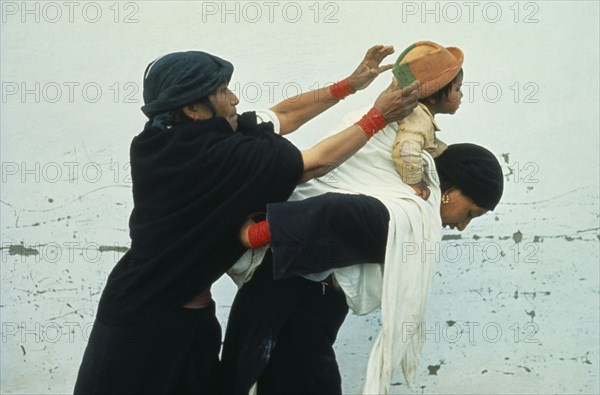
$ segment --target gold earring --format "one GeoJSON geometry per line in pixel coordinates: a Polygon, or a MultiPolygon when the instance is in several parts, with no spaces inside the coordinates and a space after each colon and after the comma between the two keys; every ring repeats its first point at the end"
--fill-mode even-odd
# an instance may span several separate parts
{"type": "Polygon", "coordinates": [[[447,204],[450,202],[450,198],[448,194],[446,193],[442,195],[442,203],[447,204]]]}

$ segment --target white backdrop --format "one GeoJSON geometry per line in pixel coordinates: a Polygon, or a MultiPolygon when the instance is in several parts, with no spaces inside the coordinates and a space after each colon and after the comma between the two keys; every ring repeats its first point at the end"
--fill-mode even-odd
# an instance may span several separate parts
{"type": "MultiPolygon", "coordinates": [[[[205,50],[229,60],[237,67],[230,85],[240,98],[240,111],[269,107],[290,96],[340,79],[352,72],[368,48],[375,44],[393,44],[397,54],[414,41],[429,40],[464,49],[464,102],[455,116],[440,116],[441,138],[447,142],[477,142],[491,149],[503,163],[506,176],[505,197],[495,212],[475,221],[462,235],[448,231],[436,254],[438,265],[428,312],[427,340],[419,373],[420,393],[599,393],[599,328],[598,201],[599,195],[599,7],[596,1],[423,2],[419,1],[226,2],[178,1],[37,2],[2,1],[1,46],[1,282],[0,301],[1,339],[0,392],[5,393],[70,393],[106,275],[126,250],[131,196],[128,161],[129,143],[146,121],[140,110],[142,74],[147,64],[164,53],[182,50],[205,50]]],[[[378,316],[348,317],[336,345],[346,393],[358,392],[369,351],[379,327],[378,316]]],[[[386,73],[366,91],[351,97],[290,137],[299,147],[307,147],[336,128],[344,114],[370,104],[392,78],[386,73]]],[[[235,288],[225,277],[214,286],[220,320],[225,324],[235,288]]],[[[392,388],[395,393],[410,393],[399,373],[392,388]]]]}

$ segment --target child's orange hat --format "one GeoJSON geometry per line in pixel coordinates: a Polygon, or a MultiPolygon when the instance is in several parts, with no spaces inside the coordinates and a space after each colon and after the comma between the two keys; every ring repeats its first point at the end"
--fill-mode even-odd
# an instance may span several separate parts
{"type": "Polygon", "coordinates": [[[419,90],[421,98],[427,97],[440,90],[454,79],[461,69],[464,57],[461,49],[454,47],[449,47],[445,48],[438,44],[430,41],[419,41],[406,48],[399,56],[393,68],[393,73],[398,81],[400,87],[404,87],[418,79],[421,84],[419,90]]]}

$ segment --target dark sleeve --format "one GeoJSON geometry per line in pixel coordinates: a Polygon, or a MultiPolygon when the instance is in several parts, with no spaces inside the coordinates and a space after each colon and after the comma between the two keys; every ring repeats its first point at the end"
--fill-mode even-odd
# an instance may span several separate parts
{"type": "Polygon", "coordinates": [[[236,132],[249,136],[259,136],[262,134],[267,133],[276,134],[274,130],[274,126],[272,122],[264,122],[258,123],[256,112],[252,111],[253,112],[246,112],[242,114],[238,115],[238,131],[236,132]]]}
{"type": "Polygon", "coordinates": [[[299,201],[271,204],[267,205],[267,217],[271,234],[271,248],[273,252],[273,268],[274,278],[279,279],[298,275],[314,273],[361,263],[375,263],[384,262],[389,222],[389,214],[386,207],[377,199],[369,196],[332,193],[322,195],[299,201]]]}
{"type": "MultiPolygon", "coordinates": [[[[291,182],[294,189],[305,171],[301,151],[288,140],[275,132],[273,122],[265,122],[257,123],[256,112],[246,112],[239,116],[238,121],[238,132],[244,134],[253,138],[253,144],[259,147],[253,149],[249,155],[244,155],[246,162],[241,165],[242,171],[254,168],[256,163],[263,161],[263,166],[259,171],[263,171],[262,180],[271,180],[269,189],[276,189],[282,187],[286,189],[289,182],[291,182]]],[[[267,201],[272,202],[281,201],[281,199],[267,201]]]]}
{"type": "Polygon", "coordinates": [[[249,133],[243,132],[244,128],[218,143],[208,151],[214,154],[204,158],[203,166],[209,174],[222,176],[228,174],[229,184],[237,190],[245,190],[247,198],[255,196],[262,201],[263,211],[267,203],[285,201],[299,182],[304,170],[304,164],[300,150],[288,140],[272,131],[272,123],[262,123],[257,125],[257,129],[249,133]]]}

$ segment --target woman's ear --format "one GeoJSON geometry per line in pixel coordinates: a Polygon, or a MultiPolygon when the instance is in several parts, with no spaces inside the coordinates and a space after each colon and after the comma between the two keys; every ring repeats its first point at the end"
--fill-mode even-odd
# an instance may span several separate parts
{"type": "Polygon", "coordinates": [[[453,186],[442,192],[442,195],[451,196],[455,196],[458,192],[458,194],[462,194],[461,190],[457,187],[455,186],[453,186]]]}
{"type": "Polygon", "coordinates": [[[197,120],[197,113],[196,106],[193,104],[189,105],[186,105],[182,110],[183,113],[189,118],[195,121],[197,120]]]}
{"type": "Polygon", "coordinates": [[[197,121],[211,119],[213,115],[211,110],[205,106],[200,103],[190,104],[185,106],[182,111],[187,117],[194,121],[197,121]]]}

